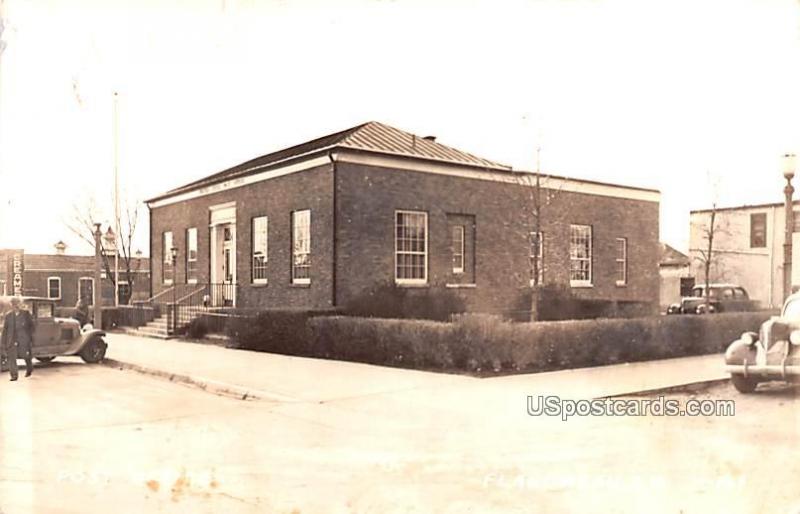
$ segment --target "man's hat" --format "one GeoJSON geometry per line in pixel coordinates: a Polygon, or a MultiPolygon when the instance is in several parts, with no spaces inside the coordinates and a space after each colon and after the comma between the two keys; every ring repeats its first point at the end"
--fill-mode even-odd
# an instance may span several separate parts
{"type": "Polygon", "coordinates": [[[22,299],[18,296],[12,296],[10,300],[11,305],[18,305],[22,303],[22,299]]]}

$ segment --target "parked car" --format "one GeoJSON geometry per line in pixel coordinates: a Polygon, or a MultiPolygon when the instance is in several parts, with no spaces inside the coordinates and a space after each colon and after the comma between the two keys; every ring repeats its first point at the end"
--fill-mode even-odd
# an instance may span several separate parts
{"type": "Polygon", "coordinates": [[[726,371],[730,373],[732,383],[739,392],[746,393],[753,392],[759,382],[776,381],[800,382],[800,292],[790,296],[785,302],[780,316],[774,316],[761,325],[759,333],[745,331],[740,338],[729,345],[725,354],[726,371]]]}
{"type": "MultiPolygon", "coordinates": [[[[101,330],[94,329],[90,324],[81,327],[77,320],[70,318],[60,318],[55,316],[55,304],[53,300],[33,297],[22,297],[23,307],[31,312],[36,324],[32,346],[33,357],[42,362],[48,362],[59,356],[78,355],[87,363],[95,363],[100,362],[104,359],[107,347],[104,337],[106,333],[101,330]]],[[[10,297],[0,295],[0,315],[4,316],[10,309],[10,297]]],[[[7,367],[6,357],[0,347],[0,371],[5,371],[7,367]]],[[[0,318],[0,333],[2,330],[2,318],[0,318]]]]}
{"type": "MultiPolygon", "coordinates": [[[[709,313],[722,312],[753,311],[759,308],[758,302],[750,299],[748,293],[743,287],[732,284],[721,284],[711,283],[709,287],[709,313]]],[[[702,314],[706,312],[705,297],[705,284],[694,286],[690,296],[682,298],[680,303],[676,303],[669,306],[666,314],[702,314]]]]}

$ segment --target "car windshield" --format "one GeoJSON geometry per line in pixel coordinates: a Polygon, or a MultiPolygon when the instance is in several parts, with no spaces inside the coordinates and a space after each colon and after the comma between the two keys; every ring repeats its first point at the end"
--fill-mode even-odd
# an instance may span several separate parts
{"type": "Polygon", "coordinates": [[[791,319],[796,319],[800,320],[800,299],[796,299],[791,301],[785,305],[783,313],[783,317],[791,319]]]}

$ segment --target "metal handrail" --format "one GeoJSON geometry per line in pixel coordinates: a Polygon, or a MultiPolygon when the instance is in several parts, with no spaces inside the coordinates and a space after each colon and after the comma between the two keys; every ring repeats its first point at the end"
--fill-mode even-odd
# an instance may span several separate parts
{"type": "Polygon", "coordinates": [[[195,295],[202,292],[205,292],[207,286],[203,286],[180,298],[171,303],[181,304],[181,303],[195,295]]]}
{"type": "Polygon", "coordinates": [[[173,286],[155,295],[147,300],[146,299],[146,303],[153,303],[155,299],[161,296],[171,292],[177,287],[177,285],[173,285],[173,286]]]}

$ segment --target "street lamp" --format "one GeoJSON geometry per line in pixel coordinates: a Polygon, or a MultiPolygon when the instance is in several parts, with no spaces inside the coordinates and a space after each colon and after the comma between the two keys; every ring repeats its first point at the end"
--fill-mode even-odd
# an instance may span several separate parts
{"type": "Polygon", "coordinates": [[[177,282],[176,279],[176,266],[178,250],[174,245],[170,249],[171,260],[172,282],[172,310],[173,314],[172,318],[173,324],[173,335],[177,329],[177,316],[176,293],[177,282]]]}
{"type": "Polygon", "coordinates": [[[792,241],[794,229],[793,195],[794,189],[790,181],[794,178],[796,167],[796,158],[795,154],[785,154],[782,159],[783,175],[786,180],[786,186],[784,187],[785,203],[785,225],[784,248],[783,283],[783,288],[784,298],[788,297],[792,292],[792,241]]]}

